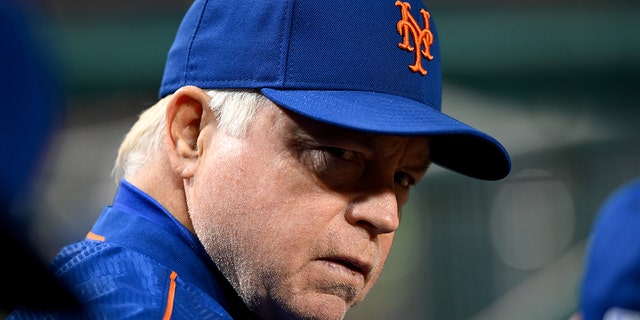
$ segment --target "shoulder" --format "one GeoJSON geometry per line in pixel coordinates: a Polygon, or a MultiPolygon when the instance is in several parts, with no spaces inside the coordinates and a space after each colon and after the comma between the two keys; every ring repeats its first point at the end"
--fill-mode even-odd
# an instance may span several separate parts
{"type": "Polygon", "coordinates": [[[606,200],[600,209],[596,217],[592,232],[592,237],[599,238],[606,236],[609,241],[620,241],[621,239],[611,236],[621,231],[629,232],[635,235],[637,229],[640,224],[640,179],[626,184],[620,187],[611,194],[606,200]]]}
{"type": "MultiPolygon", "coordinates": [[[[168,314],[173,319],[231,319],[218,302],[195,286],[183,281],[177,273],[147,256],[141,253],[114,244],[90,240],[86,240],[64,247],[59,254],[52,262],[53,271],[78,297],[86,308],[82,317],[93,319],[162,319],[168,314]]],[[[27,318],[28,312],[22,312],[23,318],[18,311],[13,319],[27,318]]]]}
{"type": "Polygon", "coordinates": [[[628,212],[632,214],[640,215],[640,178],[624,185],[616,190],[607,200],[602,209],[602,212],[619,211],[628,212]]]}

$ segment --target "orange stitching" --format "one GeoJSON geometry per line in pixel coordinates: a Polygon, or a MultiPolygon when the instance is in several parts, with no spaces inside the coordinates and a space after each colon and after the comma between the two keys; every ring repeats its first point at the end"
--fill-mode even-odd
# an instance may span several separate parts
{"type": "Polygon", "coordinates": [[[400,8],[402,17],[400,21],[397,24],[397,30],[400,35],[403,36],[403,41],[397,45],[404,50],[415,53],[415,63],[409,66],[409,69],[414,72],[418,72],[424,76],[427,72],[422,65],[422,57],[432,60],[434,58],[430,51],[430,48],[434,41],[434,37],[430,29],[429,21],[430,13],[422,8],[420,12],[423,18],[425,27],[421,28],[409,11],[411,8],[411,4],[404,2],[398,1],[395,2],[395,6],[400,8]],[[413,36],[414,42],[417,47],[417,49],[410,45],[409,40],[409,36],[413,36]]]}
{"type": "Polygon", "coordinates": [[[171,318],[174,301],[175,297],[176,283],[177,274],[174,270],[170,275],[170,282],[168,296],[167,300],[167,304],[163,318],[163,320],[168,320],[171,318]]]}
{"type": "Polygon", "coordinates": [[[91,231],[89,231],[86,236],[86,238],[93,240],[95,240],[103,242],[105,241],[105,237],[94,233],[91,231]]]}

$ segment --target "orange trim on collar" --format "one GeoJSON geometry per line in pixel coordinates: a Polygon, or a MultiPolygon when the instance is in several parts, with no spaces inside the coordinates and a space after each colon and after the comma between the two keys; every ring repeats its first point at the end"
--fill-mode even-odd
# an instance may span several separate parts
{"type": "Polygon", "coordinates": [[[93,240],[95,240],[103,242],[105,241],[105,237],[94,233],[91,231],[89,231],[86,236],[86,238],[93,240]]]}
{"type": "Polygon", "coordinates": [[[165,310],[164,317],[163,315],[163,320],[168,320],[170,319],[172,314],[175,296],[176,284],[177,273],[174,271],[170,274],[170,281],[169,290],[167,298],[167,304],[165,310]]]}

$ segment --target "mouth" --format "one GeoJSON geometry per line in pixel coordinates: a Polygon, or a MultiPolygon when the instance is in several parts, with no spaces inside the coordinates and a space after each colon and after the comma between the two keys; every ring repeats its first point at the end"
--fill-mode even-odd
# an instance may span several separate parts
{"type": "Polygon", "coordinates": [[[339,265],[349,270],[355,274],[359,274],[363,275],[365,279],[367,278],[372,269],[372,265],[360,259],[349,257],[332,257],[328,258],[321,259],[331,264],[339,265]]]}

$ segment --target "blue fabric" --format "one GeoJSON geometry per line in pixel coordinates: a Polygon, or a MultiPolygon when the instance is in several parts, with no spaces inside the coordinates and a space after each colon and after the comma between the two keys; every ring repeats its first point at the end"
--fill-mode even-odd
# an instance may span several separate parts
{"type": "Polygon", "coordinates": [[[615,307],[622,309],[640,311],[640,180],[636,180],[618,190],[607,200],[600,213],[592,231],[581,289],[580,306],[585,320],[601,320],[606,312],[615,307]]]}
{"type": "Polygon", "coordinates": [[[105,209],[92,229],[93,233],[105,237],[104,241],[86,239],[63,248],[52,262],[53,270],[79,297],[86,307],[82,312],[70,313],[61,311],[49,312],[18,309],[9,318],[14,319],[162,319],[167,305],[171,272],[177,272],[175,298],[171,319],[232,319],[228,311],[238,306],[229,304],[236,296],[221,284],[218,271],[195,236],[170,215],[160,204],[127,182],[122,181],[112,206],[105,209]]]}
{"type": "Polygon", "coordinates": [[[35,213],[34,184],[42,158],[46,153],[51,133],[57,124],[58,116],[64,111],[54,61],[50,56],[51,48],[43,32],[46,21],[40,10],[39,1],[1,0],[0,5],[0,88],[0,135],[3,139],[3,155],[0,159],[0,251],[3,255],[3,262],[0,266],[0,274],[5,275],[2,288],[5,293],[0,300],[0,314],[6,314],[18,305],[28,305],[32,307],[70,306],[74,304],[74,299],[47,270],[46,265],[31,242],[28,231],[35,213]],[[29,282],[25,283],[25,278],[13,275],[28,275],[29,282]]]}
{"type": "Polygon", "coordinates": [[[232,1],[196,0],[184,17],[168,56],[159,95],[163,97],[186,85],[192,85],[207,89],[258,89],[270,99],[285,108],[316,120],[352,129],[383,134],[412,135],[428,135],[441,142],[432,144],[431,151],[435,163],[473,177],[490,180],[501,179],[509,173],[511,166],[510,158],[502,145],[492,137],[441,113],[442,82],[439,40],[433,18],[419,0],[393,1],[345,0],[232,1]],[[410,68],[420,63],[424,73],[410,68]]]}
{"type": "MultiPolygon", "coordinates": [[[[17,200],[22,200],[28,195],[34,172],[49,141],[49,137],[57,119],[56,115],[63,111],[56,74],[53,72],[52,63],[45,54],[45,45],[37,32],[40,25],[35,13],[27,10],[28,6],[21,1],[9,0],[0,1],[0,38],[4,42],[0,47],[0,110],[2,114],[0,121],[0,134],[3,138],[4,157],[0,157],[0,202],[12,204],[17,200]]],[[[21,217],[12,217],[21,222],[21,217]]]]}

